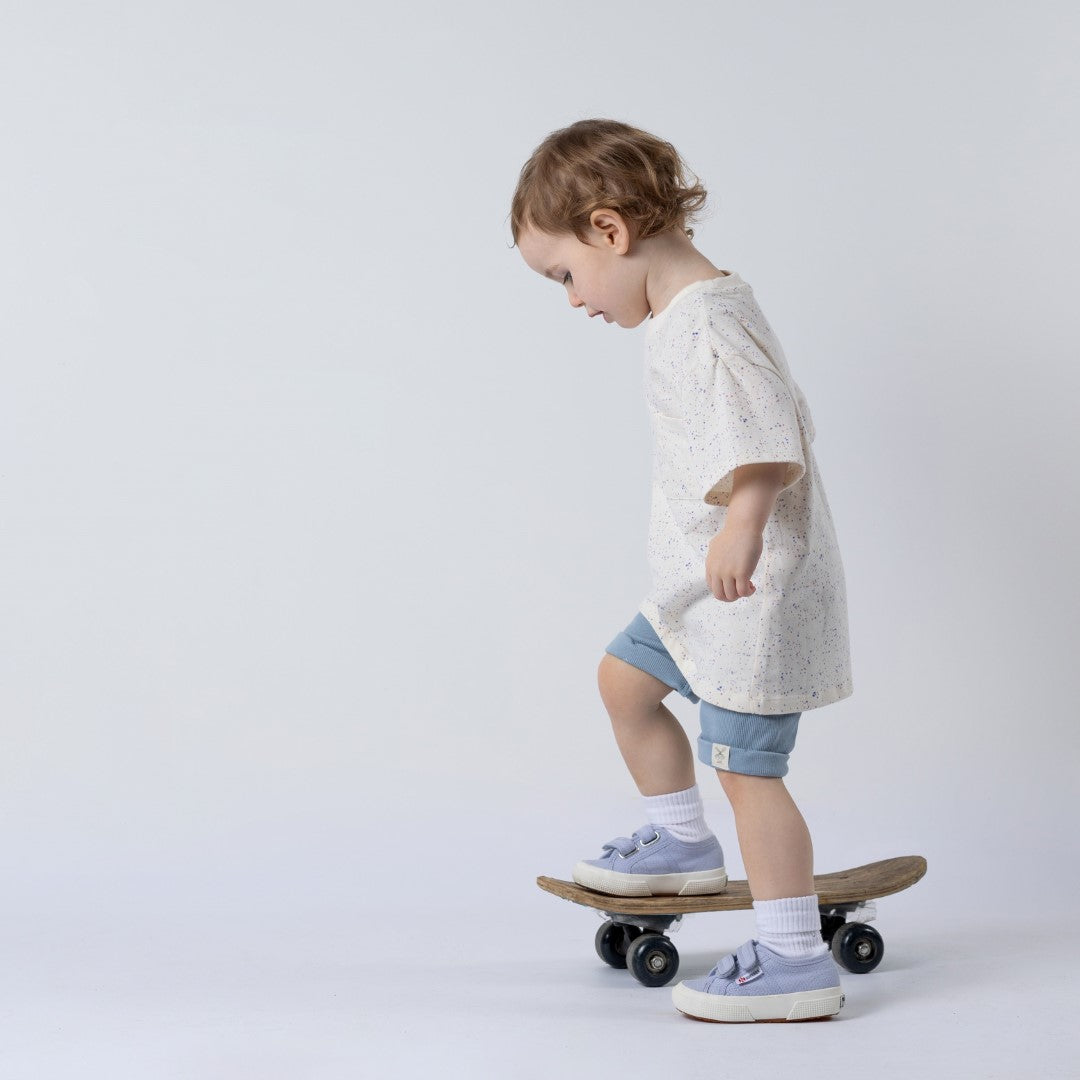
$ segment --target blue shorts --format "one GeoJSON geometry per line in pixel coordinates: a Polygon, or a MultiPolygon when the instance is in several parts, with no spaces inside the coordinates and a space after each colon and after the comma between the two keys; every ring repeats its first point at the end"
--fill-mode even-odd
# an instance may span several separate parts
{"type": "Polygon", "coordinates": [[[703,700],[693,691],[647,619],[640,611],[627,627],[614,638],[605,651],[652,675],[694,703],[700,702],[701,735],[698,741],[698,757],[704,763],[726,771],[762,777],[782,777],[787,773],[789,756],[794,746],[801,712],[768,715],[730,711],[703,700]]]}

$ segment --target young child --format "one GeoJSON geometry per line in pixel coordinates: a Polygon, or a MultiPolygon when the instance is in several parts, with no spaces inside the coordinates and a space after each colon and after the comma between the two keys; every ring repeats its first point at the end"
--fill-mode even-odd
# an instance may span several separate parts
{"type": "Polygon", "coordinates": [[[783,781],[802,713],[852,695],[844,574],[828,502],[811,446],[815,433],[808,405],[747,282],[737,272],[719,269],[694,247],[688,223],[705,204],[706,190],[687,181],[685,165],[673,145],[623,122],[593,118],[549,134],[522,168],[511,206],[513,240],[529,268],[563,286],[571,306],[628,329],[645,322],[645,389],[652,430],[653,467],[649,554],[652,585],[633,620],[608,646],[598,669],[599,688],[621,753],[644,799],[648,824],[603,846],[601,857],[577,862],[573,880],[594,890],[622,896],[719,893],[727,886],[722,847],[704,820],[691,747],[680,723],[661,702],[673,689],[700,706],[699,760],[715,769],[734,812],[736,831],[754,903],[757,936],[720,960],[705,978],[682,981],[673,990],[674,1005],[690,1017],[714,1021],[797,1020],[832,1016],[844,1005],[838,970],[821,936],[810,834],[783,781]]]}

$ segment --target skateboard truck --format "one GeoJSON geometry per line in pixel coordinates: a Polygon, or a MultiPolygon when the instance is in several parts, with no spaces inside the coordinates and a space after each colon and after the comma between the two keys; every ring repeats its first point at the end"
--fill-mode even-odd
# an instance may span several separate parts
{"type": "Polygon", "coordinates": [[[860,902],[819,906],[822,938],[829,946],[835,960],[848,971],[855,973],[866,973],[877,967],[885,953],[883,939],[876,929],[867,924],[876,918],[876,901],[868,900],[860,902]]]}
{"type": "Polygon", "coordinates": [[[594,909],[596,915],[602,919],[608,919],[619,925],[629,925],[659,933],[675,933],[681,928],[682,914],[632,915],[622,914],[612,911],[594,909]]]}

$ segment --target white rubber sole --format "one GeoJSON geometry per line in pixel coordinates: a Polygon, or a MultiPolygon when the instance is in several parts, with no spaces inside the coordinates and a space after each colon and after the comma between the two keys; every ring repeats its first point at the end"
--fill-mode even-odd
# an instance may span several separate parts
{"type": "Polygon", "coordinates": [[[712,870],[673,874],[655,875],[620,873],[599,868],[582,861],[575,866],[572,879],[578,884],[605,894],[629,897],[668,896],[695,896],[719,893],[725,889],[728,881],[724,867],[712,870]]]}
{"type": "Polygon", "coordinates": [[[844,1005],[845,997],[840,987],[776,995],[733,997],[707,993],[691,989],[681,983],[672,990],[672,1000],[678,1010],[691,1018],[715,1022],[735,1023],[793,1021],[826,1019],[839,1012],[844,1005]]]}

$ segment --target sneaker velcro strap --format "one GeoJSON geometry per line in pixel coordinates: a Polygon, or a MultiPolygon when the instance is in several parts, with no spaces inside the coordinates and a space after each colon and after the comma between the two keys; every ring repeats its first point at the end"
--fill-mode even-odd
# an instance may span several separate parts
{"type": "Polygon", "coordinates": [[[661,839],[659,831],[651,826],[647,826],[634,833],[632,837],[618,837],[603,845],[602,852],[617,851],[620,856],[625,858],[637,850],[655,843],[661,839]]]}
{"type": "Polygon", "coordinates": [[[736,962],[736,958],[734,954],[729,954],[718,962],[710,972],[710,976],[714,976],[722,978],[726,978],[734,974],[737,966],[736,962]]]}
{"type": "Polygon", "coordinates": [[[733,976],[738,968],[748,973],[759,965],[752,939],[742,945],[735,954],[730,954],[721,959],[710,973],[721,978],[733,976]]]}
{"type": "Polygon", "coordinates": [[[603,851],[617,851],[621,857],[625,857],[636,851],[638,846],[636,840],[628,837],[618,837],[603,845],[603,851]]]}
{"type": "Polygon", "coordinates": [[[756,953],[753,940],[749,940],[737,950],[736,956],[740,969],[748,973],[760,965],[756,953]]]}

